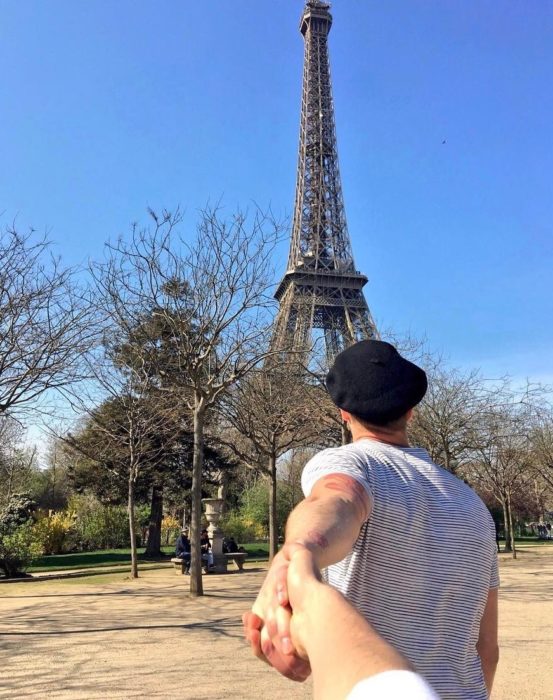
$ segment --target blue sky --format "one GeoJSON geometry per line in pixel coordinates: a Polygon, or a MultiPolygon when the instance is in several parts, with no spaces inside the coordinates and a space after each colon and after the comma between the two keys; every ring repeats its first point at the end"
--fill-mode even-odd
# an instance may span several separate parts
{"type": "MultiPolygon", "coordinates": [[[[454,365],[482,367],[486,374],[553,380],[553,301],[551,277],[553,250],[553,3],[541,0],[335,0],[330,45],[341,169],[347,214],[357,267],[370,277],[366,297],[379,326],[426,336],[431,346],[449,356],[454,365]]],[[[201,205],[222,198],[227,211],[256,202],[282,215],[291,214],[295,183],[303,43],[297,28],[303,0],[168,1],[150,2],[0,0],[0,210],[4,224],[17,217],[19,227],[47,231],[67,263],[76,264],[101,255],[103,241],[128,232],[132,221],[147,222],[146,207],[184,207],[190,228],[201,205]]],[[[283,273],[287,251],[285,246],[276,264],[278,277],[283,273]]]]}

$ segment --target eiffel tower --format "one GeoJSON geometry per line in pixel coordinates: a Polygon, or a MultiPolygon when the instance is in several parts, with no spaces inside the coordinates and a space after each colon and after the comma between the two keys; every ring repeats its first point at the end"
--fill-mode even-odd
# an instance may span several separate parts
{"type": "Polygon", "coordinates": [[[287,269],[275,295],[279,305],[272,344],[273,348],[307,353],[311,352],[317,331],[324,340],[326,364],[330,365],[335,355],[348,345],[361,339],[377,337],[377,332],[362,290],[369,279],[355,268],[346,220],[338,162],[334,112],[327,41],[332,22],[330,5],[319,0],[307,0],[300,23],[300,31],[305,41],[300,137],[293,225],[287,269]]]}

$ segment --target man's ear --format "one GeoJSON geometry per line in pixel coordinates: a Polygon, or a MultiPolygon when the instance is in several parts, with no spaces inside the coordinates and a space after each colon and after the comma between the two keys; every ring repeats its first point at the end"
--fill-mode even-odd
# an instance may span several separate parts
{"type": "Polygon", "coordinates": [[[414,413],[414,408],[410,408],[407,412],[406,415],[407,423],[408,423],[412,420],[414,413]]]}
{"type": "Polygon", "coordinates": [[[342,420],[347,423],[351,422],[352,417],[350,413],[340,408],[339,410],[342,420]]]}

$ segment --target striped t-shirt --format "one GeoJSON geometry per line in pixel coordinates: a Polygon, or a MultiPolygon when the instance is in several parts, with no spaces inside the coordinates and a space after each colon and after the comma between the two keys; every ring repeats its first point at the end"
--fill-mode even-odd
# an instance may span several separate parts
{"type": "Polygon", "coordinates": [[[386,640],[398,649],[428,681],[443,700],[485,700],[487,696],[480,660],[476,651],[480,623],[490,588],[499,586],[494,524],[489,512],[478,496],[462,481],[434,463],[424,449],[395,446],[366,438],[352,444],[320,452],[307,463],[302,475],[302,485],[305,496],[309,495],[316,481],[327,474],[340,473],[352,476],[364,486],[372,502],[371,514],[363,526],[351,553],[340,562],[328,567],[326,574],[329,583],[344,594],[386,640]]]}

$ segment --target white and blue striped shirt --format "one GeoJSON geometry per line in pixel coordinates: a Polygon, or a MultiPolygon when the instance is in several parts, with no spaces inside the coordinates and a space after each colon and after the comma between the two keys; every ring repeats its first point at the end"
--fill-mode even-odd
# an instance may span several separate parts
{"type": "Polygon", "coordinates": [[[434,463],[424,449],[399,447],[369,439],[362,439],[352,444],[322,451],[308,462],[302,474],[302,488],[307,497],[320,477],[335,473],[347,474],[361,483],[370,496],[372,508],[351,553],[342,561],[328,568],[326,574],[329,583],[344,594],[386,640],[399,650],[431,685],[443,700],[485,700],[487,696],[481,665],[476,649],[480,623],[490,588],[499,586],[494,524],[489,512],[478,496],[462,481],[434,463]]]}

